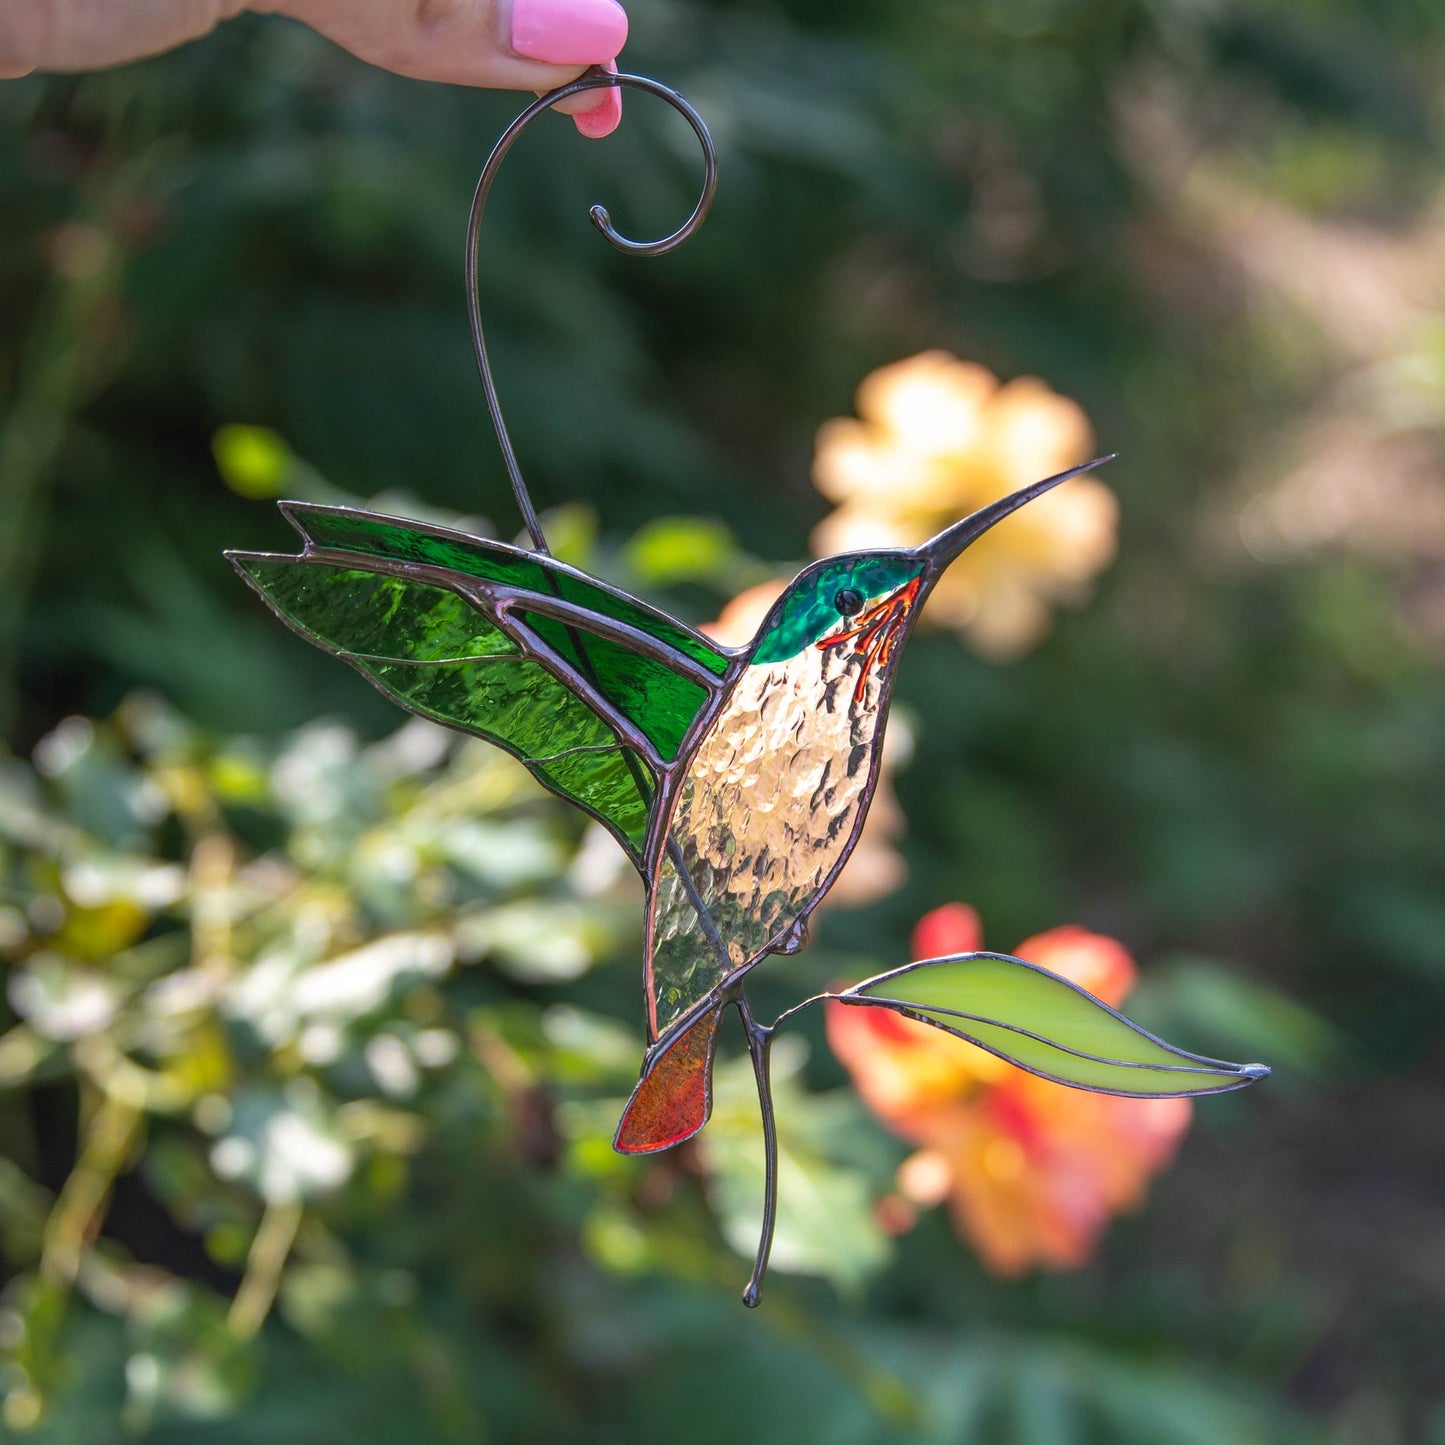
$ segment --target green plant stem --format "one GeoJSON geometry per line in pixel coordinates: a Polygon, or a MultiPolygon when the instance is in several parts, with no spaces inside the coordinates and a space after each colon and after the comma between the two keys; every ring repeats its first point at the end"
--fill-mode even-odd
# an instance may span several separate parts
{"type": "Polygon", "coordinates": [[[46,1228],[40,1269],[42,1277],[66,1290],[72,1288],[79,1273],[85,1247],[98,1230],[102,1212],[114,1182],[132,1149],[144,1112],[134,1100],[109,1092],[103,1094],[86,1134],[79,1157],[56,1202],[46,1228]]]}
{"type": "Polygon", "coordinates": [[[302,1219],[303,1209],[300,1201],[270,1202],[264,1210],[248,1256],[245,1272],[228,1314],[228,1325],[237,1338],[251,1339],[259,1332],[274,1303],[286,1261],[293,1246],[302,1219]]]}

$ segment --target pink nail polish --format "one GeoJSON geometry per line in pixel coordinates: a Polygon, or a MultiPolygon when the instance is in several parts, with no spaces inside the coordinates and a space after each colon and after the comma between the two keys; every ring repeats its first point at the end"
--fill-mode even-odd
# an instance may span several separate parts
{"type": "Polygon", "coordinates": [[[557,65],[586,65],[600,63],[618,54],[626,41],[628,26],[626,13],[615,0],[513,0],[511,45],[515,53],[526,58],[557,65]]]}
{"type": "MultiPolygon", "coordinates": [[[[595,107],[587,111],[574,115],[573,119],[580,133],[587,138],[602,138],[612,133],[620,123],[622,112],[622,96],[621,87],[613,86],[601,92],[602,98],[595,107]]],[[[615,74],[617,70],[616,61],[611,61],[606,68],[615,74]]]]}

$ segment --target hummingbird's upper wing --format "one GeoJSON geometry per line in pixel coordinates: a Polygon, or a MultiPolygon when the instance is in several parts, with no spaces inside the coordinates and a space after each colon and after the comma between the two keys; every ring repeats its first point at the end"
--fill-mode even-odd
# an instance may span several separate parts
{"type": "Polygon", "coordinates": [[[230,552],[234,565],[284,621],[308,640],[346,661],[407,710],[492,741],[520,759],[545,787],[588,811],[616,836],[639,869],[659,776],[670,771],[690,723],[723,683],[732,659],[707,638],[652,607],[551,558],[461,532],[347,508],[283,502],[282,510],[306,541],[300,556],[230,552]]]}

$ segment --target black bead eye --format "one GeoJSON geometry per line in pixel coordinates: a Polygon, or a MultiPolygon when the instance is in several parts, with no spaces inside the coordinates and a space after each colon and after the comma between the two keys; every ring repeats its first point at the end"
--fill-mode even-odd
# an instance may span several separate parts
{"type": "Polygon", "coordinates": [[[838,591],[834,599],[834,605],[839,613],[845,617],[853,616],[862,610],[865,600],[864,596],[855,588],[843,588],[838,591]]]}

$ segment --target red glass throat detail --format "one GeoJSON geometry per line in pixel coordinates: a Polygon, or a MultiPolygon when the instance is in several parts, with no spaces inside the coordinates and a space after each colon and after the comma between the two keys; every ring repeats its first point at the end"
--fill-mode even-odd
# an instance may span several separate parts
{"type": "Polygon", "coordinates": [[[879,663],[885,668],[891,663],[897,640],[920,594],[923,579],[920,575],[847,621],[842,629],[820,640],[816,645],[820,649],[852,641],[855,652],[862,655],[863,663],[855,682],[853,700],[857,702],[874,665],[879,663]]]}

